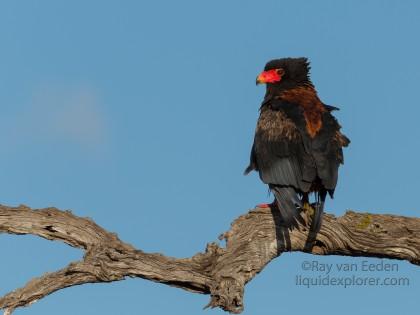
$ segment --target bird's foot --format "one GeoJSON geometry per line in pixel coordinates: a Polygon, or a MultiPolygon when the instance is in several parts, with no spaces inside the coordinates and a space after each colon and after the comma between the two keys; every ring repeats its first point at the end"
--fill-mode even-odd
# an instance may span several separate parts
{"type": "Polygon", "coordinates": [[[314,208],[312,207],[310,203],[306,202],[305,201],[302,207],[302,210],[309,214],[309,216],[313,216],[315,212],[314,208]]]}
{"type": "Polygon", "coordinates": [[[262,203],[260,204],[259,204],[255,207],[260,208],[271,208],[272,206],[272,204],[262,203]]]}

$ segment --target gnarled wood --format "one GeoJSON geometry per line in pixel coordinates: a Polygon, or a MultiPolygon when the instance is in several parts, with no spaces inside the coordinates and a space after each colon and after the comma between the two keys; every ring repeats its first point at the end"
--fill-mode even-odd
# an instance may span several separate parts
{"type": "MultiPolygon", "coordinates": [[[[208,244],[204,253],[199,253],[190,258],[174,258],[155,253],[145,253],[122,241],[114,234],[107,231],[96,224],[90,219],[78,217],[67,211],[61,211],[55,208],[33,210],[25,206],[14,207],[0,206],[0,233],[21,234],[32,234],[51,240],[62,241],[71,246],[86,250],[83,260],[71,263],[63,269],[31,280],[23,287],[7,294],[0,299],[0,309],[4,309],[7,315],[11,314],[17,307],[26,306],[56,291],[67,287],[86,283],[107,282],[121,280],[127,277],[137,277],[174,286],[193,292],[211,295],[209,307],[219,307],[233,313],[240,313],[243,309],[243,298],[244,286],[273,259],[285,251],[304,251],[309,221],[303,212],[303,218],[306,223],[290,231],[283,225],[277,212],[261,208],[254,209],[236,219],[232,224],[231,229],[219,237],[226,240],[226,247],[222,248],[215,243],[208,244]]],[[[420,219],[399,216],[349,212],[340,218],[328,214],[324,215],[323,225],[312,250],[312,254],[327,255],[364,256],[407,260],[416,265],[420,265],[420,219]]]]}

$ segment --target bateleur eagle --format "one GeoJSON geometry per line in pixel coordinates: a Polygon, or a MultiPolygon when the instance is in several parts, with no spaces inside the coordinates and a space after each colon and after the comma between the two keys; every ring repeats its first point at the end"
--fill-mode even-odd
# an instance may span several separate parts
{"type": "Polygon", "coordinates": [[[343,155],[342,148],[347,146],[350,142],[348,138],[339,131],[341,127],[331,112],[339,108],[324,104],[319,98],[309,76],[310,67],[307,58],[284,58],[270,61],[266,64],[264,70],[257,78],[256,84],[266,83],[266,93],[260,108],[260,114],[257,124],[249,164],[245,171],[245,175],[254,170],[258,172],[261,179],[269,188],[274,195],[275,200],[270,206],[278,209],[285,225],[289,227],[297,226],[301,211],[309,211],[312,217],[307,244],[311,244],[315,239],[320,228],[325,199],[328,193],[332,198],[337,184],[339,166],[343,163],[343,155]],[[316,201],[313,207],[309,203],[309,194],[314,192],[316,201]]]}

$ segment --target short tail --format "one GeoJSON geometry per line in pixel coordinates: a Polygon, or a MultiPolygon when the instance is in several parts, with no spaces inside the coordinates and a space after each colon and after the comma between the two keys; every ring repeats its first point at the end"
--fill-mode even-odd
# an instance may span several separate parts
{"type": "Polygon", "coordinates": [[[326,191],[322,191],[318,193],[317,193],[316,197],[317,201],[315,206],[314,208],[314,212],[311,223],[309,231],[307,240],[305,246],[305,250],[309,252],[312,248],[315,242],[318,233],[321,227],[324,209],[325,201],[327,193],[326,191]]]}
{"type": "Polygon", "coordinates": [[[284,186],[270,185],[270,190],[273,192],[276,202],[278,208],[282,219],[286,226],[293,227],[291,226],[296,226],[299,221],[300,215],[300,209],[302,205],[301,201],[296,191],[293,187],[284,186]]]}

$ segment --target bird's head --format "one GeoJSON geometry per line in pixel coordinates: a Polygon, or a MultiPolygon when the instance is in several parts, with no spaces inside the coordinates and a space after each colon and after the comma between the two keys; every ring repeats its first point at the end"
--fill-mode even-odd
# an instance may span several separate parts
{"type": "Polygon", "coordinates": [[[267,89],[280,89],[282,90],[307,84],[311,84],[309,76],[310,65],[308,59],[303,57],[301,58],[286,58],[271,60],[266,64],[263,72],[256,78],[256,84],[267,84],[267,89]]]}

